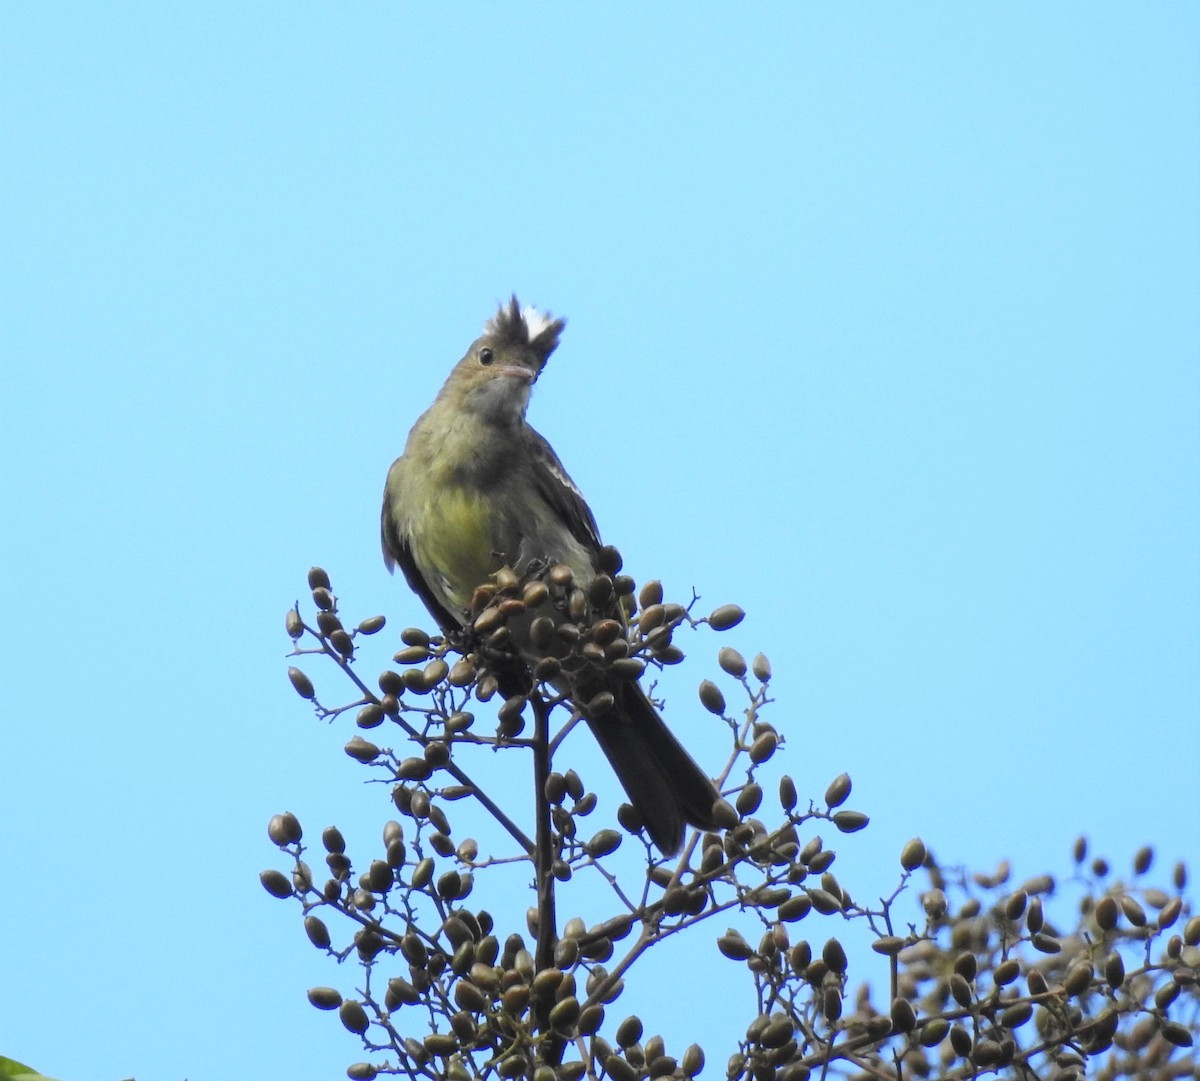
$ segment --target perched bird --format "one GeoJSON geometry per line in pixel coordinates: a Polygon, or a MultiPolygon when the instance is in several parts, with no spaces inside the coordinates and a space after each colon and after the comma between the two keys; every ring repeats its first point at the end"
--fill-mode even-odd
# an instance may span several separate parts
{"type": "MultiPolygon", "coordinates": [[[[384,492],[381,526],[384,559],[390,571],[399,564],[409,584],[446,633],[464,628],[475,589],[506,565],[519,575],[553,563],[567,564],[582,585],[598,574],[601,543],[593,514],[548,443],[525,420],[532,387],[557,345],[566,321],[520,306],[515,297],[488,321],[483,333],[455,366],[435,400],[410,431],[403,455],[390,467],[384,492]]],[[[584,717],[656,846],[667,856],[678,852],[686,824],[715,829],[714,805],[720,797],[717,789],[667,727],[637,681],[615,678],[599,664],[564,666],[554,684],[578,708],[593,703],[584,717]],[[603,691],[611,692],[612,706],[598,711],[594,704],[603,691]]],[[[527,620],[509,623],[523,664],[531,667],[546,651],[534,645],[527,620]]],[[[624,614],[615,600],[603,615],[624,621],[624,614]]]]}

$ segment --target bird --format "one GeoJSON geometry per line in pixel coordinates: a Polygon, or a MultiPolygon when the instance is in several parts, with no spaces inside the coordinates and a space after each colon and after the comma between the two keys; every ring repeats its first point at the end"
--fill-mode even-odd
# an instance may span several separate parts
{"type": "MultiPolygon", "coordinates": [[[[433,403],[412,426],[402,455],[391,465],[386,479],[381,517],[381,539],[386,569],[400,568],[409,585],[447,636],[460,632],[470,624],[472,597],[504,567],[521,576],[564,563],[581,585],[590,582],[602,570],[602,543],[593,513],[552,447],[525,419],[533,386],[559,342],[566,320],[520,304],[515,295],[498,309],[452,370],[433,403]]],[[[619,678],[597,664],[576,664],[571,671],[565,664],[552,684],[582,715],[644,825],[651,842],[667,857],[679,853],[687,825],[715,831],[720,791],[668,727],[637,680],[619,678]]],[[[528,620],[510,622],[520,664],[530,671],[548,647],[535,645],[528,620]]],[[[614,596],[603,615],[625,623],[625,614],[614,596]]]]}

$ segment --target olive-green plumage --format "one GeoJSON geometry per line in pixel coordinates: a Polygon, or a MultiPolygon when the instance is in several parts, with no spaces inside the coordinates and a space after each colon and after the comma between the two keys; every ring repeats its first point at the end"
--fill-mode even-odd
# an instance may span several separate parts
{"type": "MultiPolygon", "coordinates": [[[[494,316],[451,373],[434,402],[412,428],[403,455],[391,466],[385,487],[382,515],[382,544],[388,569],[400,565],[409,583],[444,630],[462,628],[474,589],[506,564],[520,574],[536,561],[565,562],[582,582],[596,575],[600,537],[591,512],[550,446],[524,419],[532,387],[557,343],[565,322],[519,306],[515,297],[494,316]]],[[[606,713],[586,719],[656,845],[667,855],[680,849],[685,823],[716,829],[712,811],[719,792],[667,728],[638,684],[611,679],[599,669],[582,669],[561,678],[561,690],[577,703],[590,701],[602,690],[612,691],[616,704],[606,713]]],[[[540,656],[517,623],[515,633],[522,656],[532,664],[540,656]]]]}

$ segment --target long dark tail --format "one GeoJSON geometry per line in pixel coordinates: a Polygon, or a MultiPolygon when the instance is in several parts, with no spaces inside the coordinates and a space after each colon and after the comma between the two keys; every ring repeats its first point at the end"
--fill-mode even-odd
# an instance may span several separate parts
{"type": "Polygon", "coordinates": [[[720,795],[712,780],[707,776],[665,724],[639,684],[625,681],[610,688],[617,697],[613,710],[586,720],[631,802],[643,820],[651,840],[664,855],[671,856],[680,851],[686,823],[705,829],[718,829],[712,810],[720,795]]]}

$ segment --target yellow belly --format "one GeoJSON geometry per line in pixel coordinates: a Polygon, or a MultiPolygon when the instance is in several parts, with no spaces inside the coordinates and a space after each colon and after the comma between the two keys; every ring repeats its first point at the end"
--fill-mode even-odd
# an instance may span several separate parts
{"type": "Polygon", "coordinates": [[[454,612],[467,607],[475,587],[484,583],[502,565],[503,559],[495,552],[495,542],[491,532],[492,519],[487,500],[480,495],[457,486],[439,486],[412,534],[413,555],[425,578],[439,593],[445,592],[444,602],[454,612]]]}

